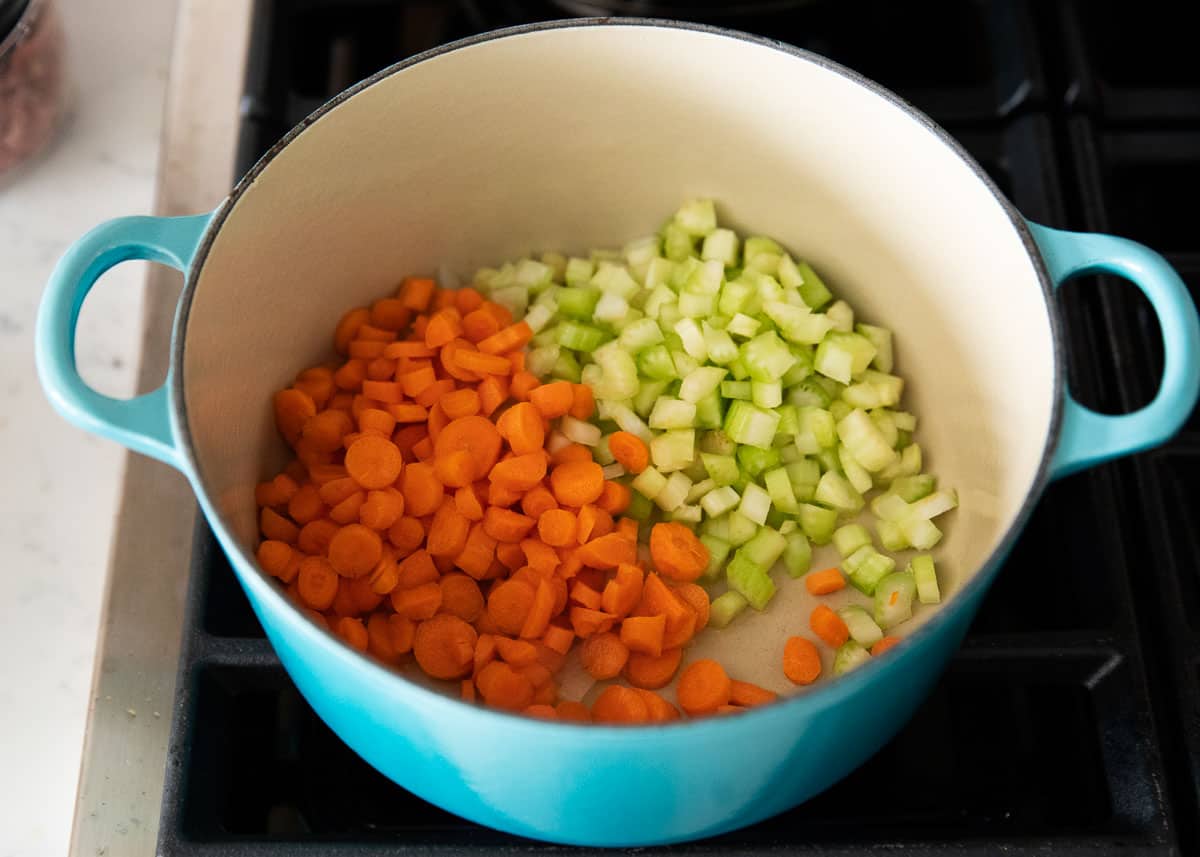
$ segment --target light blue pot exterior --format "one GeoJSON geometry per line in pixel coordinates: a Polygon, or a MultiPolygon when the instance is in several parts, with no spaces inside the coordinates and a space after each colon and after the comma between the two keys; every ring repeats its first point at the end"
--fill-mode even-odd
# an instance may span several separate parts
{"type": "Polygon", "coordinates": [[[1161,256],[1136,243],[1110,236],[1064,232],[1017,220],[1036,263],[1054,284],[1086,273],[1114,273],[1132,280],[1151,301],[1162,328],[1166,364],[1160,390],[1150,405],[1128,416],[1103,416],[1081,406],[1066,393],[1061,364],[1055,368],[1063,396],[1057,437],[1048,437],[1040,477],[1005,540],[968,586],[891,655],[800,697],[735,717],[703,720],[662,727],[599,727],[537,721],[468,705],[409,683],[359,655],[305,619],[255,567],[225,527],[201,487],[180,423],[182,395],[173,369],[162,388],[129,401],[112,400],[88,388],[75,370],[75,327],[84,298],[102,272],[127,259],[148,259],[178,268],[195,281],[193,262],[215,220],[210,214],[178,218],[129,217],[110,221],[86,234],[64,255],[47,285],[37,324],[37,361],[40,379],[51,402],[66,420],[180,469],[191,480],[203,508],[281,662],[315,711],[347,744],[385,775],[426,800],[473,821],[514,834],[569,844],[609,846],[654,845],[711,836],[768,818],[821,792],[869,758],[907,722],[951,658],[1047,480],[1164,442],[1182,426],[1200,394],[1200,322],[1184,284],[1161,256]]]}

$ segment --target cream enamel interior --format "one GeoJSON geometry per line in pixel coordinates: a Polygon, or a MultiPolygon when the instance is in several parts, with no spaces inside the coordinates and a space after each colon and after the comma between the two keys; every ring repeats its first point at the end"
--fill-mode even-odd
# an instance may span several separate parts
{"type": "MultiPolygon", "coordinates": [[[[910,381],[905,404],[923,418],[918,433],[930,470],[960,491],[961,509],[940,521],[948,535],[936,553],[951,592],[981,566],[1005,534],[1034,482],[1053,415],[1054,349],[1046,307],[1033,264],[1005,211],[975,174],[936,135],[888,99],[807,58],[711,32],[635,25],[605,25],[538,30],[481,42],[414,64],[366,88],[319,118],[272,160],[232,208],[204,260],[187,321],[182,382],[195,455],[205,488],[249,553],[256,539],[252,486],[285,460],[270,418],[269,396],[306,366],[329,358],[331,326],[342,312],[392,291],[403,275],[447,266],[460,273],[533,251],[611,246],[653,231],[686,197],[712,195],[729,226],[775,237],[813,265],[864,317],[896,331],[898,371],[910,381]]],[[[769,612],[783,622],[798,609],[795,593],[778,599],[769,612]]]]}

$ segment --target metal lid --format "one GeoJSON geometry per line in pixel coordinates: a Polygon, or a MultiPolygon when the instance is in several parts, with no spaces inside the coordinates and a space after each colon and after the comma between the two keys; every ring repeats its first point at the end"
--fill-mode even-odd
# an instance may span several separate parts
{"type": "Polygon", "coordinates": [[[0,41],[4,40],[14,28],[23,15],[31,0],[0,0],[0,41]]]}

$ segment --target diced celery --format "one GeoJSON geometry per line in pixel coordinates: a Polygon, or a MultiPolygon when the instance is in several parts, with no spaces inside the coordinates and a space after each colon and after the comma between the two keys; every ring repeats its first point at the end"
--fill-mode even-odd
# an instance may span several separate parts
{"type": "Polygon", "coordinates": [[[863,607],[856,605],[851,605],[840,609],[838,613],[845,623],[853,640],[865,647],[869,648],[884,637],[883,631],[868,612],[863,607]]]}
{"type": "Polygon", "coordinates": [[[601,437],[599,442],[592,448],[592,456],[595,461],[603,466],[613,463],[615,459],[609,447],[609,439],[610,435],[606,434],[601,437]]]}
{"type": "Polygon", "coordinates": [[[813,369],[814,349],[808,346],[792,344],[789,348],[796,359],[796,362],[781,379],[784,388],[790,388],[798,384],[812,374],[813,369]]]}
{"type": "Polygon", "coordinates": [[[760,611],[764,609],[775,593],[775,584],[767,571],[739,552],[726,565],[726,578],[731,589],[742,594],[753,608],[760,611]]]}
{"type": "Polygon", "coordinates": [[[894,449],[898,447],[899,433],[891,414],[891,412],[884,408],[877,408],[870,411],[869,415],[878,428],[886,443],[894,449]]]}
{"type": "Polygon", "coordinates": [[[730,527],[728,514],[722,516],[705,518],[700,527],[700,532],[705,535],[708,535],[726,542],[730,543],[730,527]]]}
{"type": "Polygon", "coordinates": [[[576,351],[593,352],[609,339],[609,335],[596,327],[568,320],[563,322],[557,326],[557,340],[559,345],[576,351]]]}
{"type": "Polygon", "coordinates": [[[708,357],[708,353],[701,327],[693,318],[682,318],[674,327],[674,332],[679,336],[683,349],[694,359],[703,363],[708,357]]]}
{"type": "Polygon", "coordinates": [[[559,427],[563,434],[573,442],[586,446],[593,447],[600,441],[602,434],[601,429],[592,423],[575,418],[569,415],[564,415],[560,421],[559,427]]]}
{"type": "Polygon", "coordinates": [[[738,511],[743,515],[757,524],[761,525],[765,524],[771,505],[771,499],[769,494],[755,483],[749,483],[742,493],[738,511]]]}
{"type": "Polygon", "coordinates": [[[867,663],[871,658],[868,650],[855,640],[849,640],[837,649],[833,663],[833,674],[836,676],[845,674],[867,663]]]}
{"type": "Polygon", "coordinates": [[[630,307],[626,299],[618,295],[605,292],[597,303],[593,315],[593,319],[612,325],[618,325],[629,317],[630,307]]]}
{"type": "Polygon", "coordinates": [[[622,249],[622,254],[630,265],[641,263],[647,263],[658,255],[660,246],[659,235],[650,235],[627,242],[622,249]]]}
{"type": "Polygon", "coordinates": [[[667,484],[667,477],[652,467],[647,467],[631,481],[630,488],[651,500],[655,500],[667,484]]]}
{"type": "Polygon", "coordinates": [[[699,294],[689,291],[680,293],[678,300],[679,313],[684,317],[693,318],[704,318],[712,315],[716,310],[715,295],[699,294]]]}
{"type": "Polygon", "coordinates": [[[772,331],[766,331],[741,345],[740,354],[752,379],[756,381],[779,381],[797,360],[785,343],[772,331]]]}
{"type": "Polygon", "coordinates": [[[748,381],[722,381],[720,385],[720,393],[724,398],[729,399],[751,400],[753,395],[752,382],[748,381]]]}
{"type": "Polygon", "coordinates": [[[535,375],[542,377],[550,374],[560,354],[560,347],[556,345],[549,345],[535,348],[529,351],[526,357],[526,368],[535,375]]]}
{"type": "MultiPolygon", "coordinates": [[[[810,567],[812,551],[807,537],[801,531],[793,531],[786,534],[787,544],[783,556],[783,561],[789,575],[793,578],[798,578],[807,573],[810,567]]],[[[787,522],[794,525],[793,521],[787,522]]]]}
{"type": "Polygon", "coordinates": [[[726,331],[714,328],[706,323],[702,323],[702,328],[708,353],[709,362],[718,365],[727,365],[738,357],[738,348],[726,331]]]}
{"type": "Polygon", "coordinates": [[[746,598],[740,593],[734,590],[730,590],[715,598],[710,605],[709,622],[710,626],[719,629],[727,627],[749,604],[746,598]]]}
{"type": "Polygon", "coordinates": [[[851,584],[857,589],[867,595],[874,594],[880,581],[893,572],[895,568],[895,562],[891,557],[877,552],[871,547],[867,546],[844,560],[844,564],[851,584]],[[860,554],[868,551],[863,558],[859,559],[860,554]],[[854,570],[849,570],[852,565],[854,570]]]}
{"type": "Polygon", "coordinates": [[[748,401],[736,400],[730,406],[725,416],[724,431],[737,443],[750,445],[765,449],[771,448],[780,418],[777,413],[759,408],[748,401]]]}
{"type": "Polygon", "coordinates": [[[696,405],[692,403],[667,397],[660,397],[653,407],[648,419],[648,423],[652,429],[673,429],[688,428],[693,425],[696,415],[696,405]]]}
{"type": "Polygon", "coordinates": [[[744,556],[761,568],[769,571],[782,555],[787,545],[787,539],[776,530],[769,527],[762,527],[755,535],[738,550],[738,554],[744,556]]]}
{"type": "Polygon", "coordinates": [[[671,350],[671,356],[676,372],[676,377],[681,378],[689,374],[700,366],[699,362],[695,360],[683,350],[671,350]]]}
{"type": "Polygon", "coordinates": [[[847,513],[855,513],[861,510],[864,504],[864,500],[845,477],[833,471],[828,471],[822,475],[817,485],[814,498],[817,502],[847,513]]]}
{"type": "Polygon", "coordinates": [[[620,478],[626,474],[624,466],[618,462],[613,462],[601,467],[602,473],[606,481],[611,481],[620,478]]]}
{"type": "Polygon", "coordinates": [[[837,441],[836,423],[828,411],[817,407],[803,406],[797,409],[797,430],[794,437],[794,445],[801,454],[810,455],[835,446],[837,441]]]}
{"type": "Polygon", "coordinates": [[[853,409],[837,423],[837,432],[842,442],[861,466],[873,473],[884,469],[897,459],[897,453],[886,440],[879,428],[866,412],[860,409],[853,409]]]}
{"type": "Polygon", "coordinates": [[[837,511],[808,503],[803,503],[800,507],[799,517],[801,527],[804,533],[814,544],[821,545],[829,543],[837,522],[837,511]]]}
{"type": "Polygon", "coordinates": [[[749,372],[740,356],[729,362],[728,369],[733,379],[740,381],[745,380],[749,378],[749,372]]]}
{"type": "Polygon", "coordinates": [[[670,430],[656,436],[650,442],[651,460],[656,468],[664,472],[682,469],[693,461],[695,452],[695,432],[691,429],[685,430],[670,430]]]}
{"type": "Polygon", "coordinates": [[[731,550],[731,546],[727,541],[708,534],[700,534],[699,539],[709,551],[709,562],[705,570],[702,574],[702,579],[709,582],[717,580],[731,550]]]}
{"type": "Polygon", "coordinates": [[[714,517],[721,515],[737,506],[740,499],[737,491],[730,486],[726,485],[712,489],[700,499],[700,505],[707,514],[714,517]]]}
{"type": "Polygon", "coordinates": [[[790,519],[781,511],[772,506],[768,513],[766,524],[765,525],[780,532],[784,523],[790,519]]]}
{"type": "Polygon", "coordinates": [[[582,321],[588,321],[594,317],[594,311],[601,296],[601,291],[595,288],[587,287],[568,287],[558,290],[556,297],[556,302],[560,313],[570,318],[582,321]]]}
{"type": "Polygon", "coordinates": [[[591,354],[596,365],[600,366],[603,374],[593,387],[596,398],[623,400],[631,398],[638,391],[637,364],[632,356],[620,349],[618,343],[613,343],[608,346],[596,350],[591,354]]]}
{"type": "Polygon", "coordinates": [[[829,410],[836,422],[839,422],[854,409],[849,406],[845,401],[839,399],[830,402],[829,410]]]}
{"type": "Polygon", "coordinates": [[[876,529],[882,546],[888,551],[898,551],[907,549],[911,546],[900,525],[894,521],[876,520],[876,529]]]}
{"type": "Polygon", "coordinates": [[[622,348],[634,354],[649,347],[663,342],[662,332],[657,322],[648,318],[642,318],[629,324],[623,328],[618,339],[622,348]]]}
{"type": "Polygon", "coordinates": [[[577,383],[581,381],[581,370],[578,362],[570,351],[562,350],[551,370],[551,375],[556,378],[577,383]]]}
{"type": "Polygon", "coordinates": [[[721,430],[705,431],[700,438],[700,447],[703,452],[719,455],[734,455],[737,449],[737,444],[733,441],[721,430]]]}
{"type": "Polygon", "coordinates": [[[781,418],[776,430],[774,445],[781,449],[781,455],[792,454],[799,458],[799,452],[794,448],[793,441],[795,435],[798,430],[798,424],[797,409],[792,404],[781,404],[775,409],[781,418]]]}
{"type": "Polygon", "coordinates": [[[592,260],[573,257],[567,261],[565,270],[564,279],[568,286],[583,286],[589,283],[595,271],[595,266],[592,260]]]}
{"type": "Polygon", "coordinates": [[[781,461],[781,456],[775,448],[765,449],[744,445],[737,448],[736,457],[743,474],[752,479],[756,479],[766,471],[779,465],[781,461]]]}
{"type": "Polygon", "coordinates": [[[711,479],[719,486],[728,486],[738,479],[739,472],[738,463],[734,457],[730,456],[701,452],[700,458],[711,479]]]}
{"type": "Polygon", "coordinates": [[[881,579],[875,589],[874,596],[874,619],[881,628],[886,631],[911,618],[912,612],[912,603],[915,592],[915,583],[912,574],[907,572],[897,572],[888,575],[881,579]]]}
{"type": "Polygon", "coordinates": [[[868,410],[880,407],[884,404],[875,386],[865,382],[849,384],[842,394],[842,400],[854,408],[859,408],[868,410]]]}
{"type": "Polygon", "coordinates": [[[868,492],[873,486],[873,481],[871,476],[853,457],[845,446],[839,444],[838,451],[838,458],[844,474],[853,487],[861,494],[868,492]]]}
{"type": "Polygon", "coordinates": [[[605,293],[615,295],[628,300],[640,291],[641,287],[624,266],[608,263],[601,263],[588,285],[594,288],[598,288],[605,293]]]}
{"type": "Polygon", "coordinates": [[[740,546],[749,541],[758,530],[759,525],[736,510],[727,513],[726,518],[728,525],[728,541],[735,546],[740,546]]]}
{"type": "Polygon", "coordinates": [[[674,262],[664,257],[657,257],[649,261],[645,274],[643,283],[644,289],[653,290],[659,286],[668,283],[674,271],[674,262]]]}
{"type": "Polygon", "coordinates": [[[863,547],[871,545],[871,537],[865,526],[857,523],[851,523],[838,528],[833,534],[833,543],[839,554],[843,559],[850,556],[863,547]]]}
{"type": "Polygon", "coordinates": [[[727,332],[734,336],[738,336],[744,338],[750,338],[757,334],[761,324],[758,320],[739,312],[732,317],[725,328],[727,332]]]}
{"type": "MultiPolygon", "coordinates": [[[[708,476],[707,471],[702,462],[698,458],[694,458],[693,461],[681,471],[694,483],[704,483],[706,488],[717,487],[715,481],[708,476]]],[[[689,498],[688,502],[695,502],[689,498]]],[[[691,497],[690,491],[688,496],[691,497]]]]}
{"type": "Polygon", "coordinates": [[[711,199],[698,198],[686,201],[674,214],[673,222],[690,234],[696,236],[704,236],[717,228],[717,221],[714,203],[711,199]]]}
{"type": "Polygon", "coordinates": [[[642,308],[648,318],[660,318],[664,307],[677,302],[677,295],[666,283],[655,286],[646,296],[642,308]]]}
{"type": "Polygon", "coordinates": [[[678,508],[684,501],[692,483],[683,473],[677,471],[671,473],[662,489],[654,499],[655,503],[663,510],[669,512],[678,508]]]}
{"type": "Polygon", "coordinates": [[[814,357],[814,370],[845,385],[866,370],[875,353],[874,347],[866,338],[854,333],[831,331],[821,340],[814,357]]]}
{"type": "Polygon", "coordinates": [[[696,403],[696,427],[706,429],[719,429],[723,425],[724,419],[723,399],[714,391],[696,403]]]}
{"type": "Polygon", "coordinates": [[[695,504],[704,496],[717,487],[714,481],[701,473],[699,480],[686,470],[683,472],[691,479],[693,483],[685,500],[686,503],[695,504]]]}
{"type": "Polygon", "coordinates": [[[909,513],[912,518],[924,520],[929,520],[957,507],[958,501],[956,492],[952,490],[941,490],[928,495],[911,504],[909,513]]]}
{"type": "Polygon", "coordinates": [[[872,363],[880,372],[891,373],[893,366],[893,344],[891,331],[881,327],[860,323],[855,328],[856,332],[868,339],[877,351],[872,363]]]}
{"type": "Polygon", "coordinates": [[[854,328],[854,313],[851,307],[843,300],[837,300],[825,310],[825,315],[830,319],[833,324],[833,329],[842,332],[852,332],[854,328]]]}
{"type": "Polygon", "coordinates": [[[782,255],[773,253],[760,253],[751,261],[747,262],[746,268],[773,276],[777,273],[779,263],[782,255]]]}
{"type": "Polygon", "coordinates": [[[763,473],[763,480],[773,507],[788,515],[799,513],[799,506],[786,469],[781,467],[763,473]]]}
{"type": "Polygon", "coordinates": [[[726,283],[722,288],[718,303],[718,309],[723,315],[732,316],[742,313],[744,309],[748,308],[754,296],[754,288],[748,283],[740,281],[732,281],[726,283]]]}
{"type": "Polygon", "coordinates": [[[915,518],[900,522],[899,526],[905,538],[913,548],[920,550],[930,550],[940,541],[942,534],[939,528],[930,520],[915,518]]]}
{"type": "Polygon", "coordinates": [[[802,345],[815,345],[821,342],[832,329],[832,322],[825,314],[814,313],[807,307],[790,304],[784,301],[769,301],[763,303],[763,310],[787,341],[802,345]]]}
{"type": "Polygon", "coordinates": [[[910,515],[911,506],[897,495],[890,491],[880,494],[871,500],[871,511],[879,518],[886,521],[899,522],[907,519],[910,515]]]}
{"type": "Polygon", "coordinates": [[[913,557],[909,564],[909,570],[912,574],[919,600],[924,604],[938,604],[941,599],[934,562],[932,556],[928,554],[922,554],[913,557]]]}
{"type": "Polygon", "coordinates": [[[802,261],[795,264],[801,280],[798,286],[801,297],[808,306],[814,310],[818,310],[831,300],[833,296],[820,278],[807,262],[802,261]]]}
{"type": "Polygon", "coordinates": [[[910,504],[931,494],[936,486],[936,480],[934,476],[926,474],[920,474],[913,476],[897,477],[892,483],[889,490],[910,504]]]}
{"type": "Polygon", "coordinates": [[[695,244],[694,237],[685,229],[676,223],[672,222],[667,224],[662,230],[663,246],[663,251],[666,257],[675,262],[681,262],[692,256],[695,251],[695,244]]]}
{"type": "Polygon", "coordinates": [[[832,472],[842,476],[841,466],[836,451],[837,450],[823,450],[812,456],[818,463],[822,472],[832,472]]]}
{"type": "Polygon", "coordinates": [[[681,382],[679,396],[682,400],[695,403],[706,397],[718,389],[727,373],[726,369],[710,366],[701,366],[686,375],[681,382]]]}
{"type": "Polygon", "coordinates": [[[684,503],[669,512],[668,516],[670,520],[692,524],[697,524],[701,522],[703,518],[703,510],[697,505],[688,504],[684,503]]]}
{"type": "Polygon", "coordinates": [[[807,502],[812,500],[820,477],[819,465],[811,459],[800,459],[802,460],[786,463],[785,468],[792,486],[793,492],[799,502],[807,502]]]}
{"type": "Polygon", "coordinates": [[[647,521],[653,513],[653,504],[651,500],[642,494],[634,491],[631,495],[629,504],[622,516],[633,518],[639,521],[647,521]]]}
{"type": "Polygon", "coordinates": [[[869,384],[874,388],[882,405],[888,407],[897,405],[902,398],[904,387],[904,381],[901,377],[871,369],[865,369],[861,375],[862,382],[869,384]]]}
{"type": "Polygon", "coordinates": [[[760,255],[767,254],[778,256],[783,255],[783,249],[775,240],[764,236],[749,236],[744,243],[744,258],[747,265],[760,255]]]}
{"type": "Polygon", "coordinates": [[[635,412],[644,420],[648,417],[657,401],[666,391],[670,385],[670,380],[664,380],[654,381],[644,380],[632,401],[632,405],[635,412]]]}
{"type": "Polygon", "coordinates": [[[762,408],[772,409],[777,408],[782,404],[782,384],[778,381],[765,382],[759,381],[751,381],[751,387],[752,399],[753,403],[762,408]]]}
{"type": "Polygon", "coordinates": [[[535,334],[543,330],[548,323],[552,320],[556,310],[555,307],[544,305],[535,305],[528,310],[524,319],[531,329],[535,334]]]}
{"type": "Polygon", "coordinates": [[[490,295],[491,300],[505,307],[517,318],[524,316],[528,305],[529,291],[526,287],[518,285],[493,290],[490,295]]]}
{"type": "Polygon", "coordinates": [[[727,266],[736,265],[738,253],[738,238],[735,232],[724,228],[717,228],[707,234],[702,245],[701,258],[705,260],[716,260],[727,266]]]}
{"type": "Polygon", "coordinates": [[[665,345],[661,343],[645,349],[637,355],[637,371],[645,377],[658,380],[677,378],[677,371],[670,352],[665,345]]]}

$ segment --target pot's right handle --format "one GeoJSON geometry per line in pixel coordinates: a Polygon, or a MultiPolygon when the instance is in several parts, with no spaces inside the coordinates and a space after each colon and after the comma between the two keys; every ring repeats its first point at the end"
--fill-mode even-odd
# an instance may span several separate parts
{"type": "Polygon", "coordinates": [[[131,449],[180,468],[171,426],[166,384],[149,393],[126,400],[113,399],[90,388],[78,373],[75,356],[75,337],[80,310],[87,295],[102,273],[124,261],[137,259],[163,263],[186,273],[212,214],[183,217],[125,217],[109,221],[92,229],[67,250],[50,277],[39,310],[36,334],[36,357],[40,381],[52,405],[69,421],[86,430],[116,440],[131,449]]]}
{"type": "Polygon", "coordinates": [[[1141,409],[1124,415],[1104,415],[1082,406],[1067,391],[1058,446],[1051,465],[1052,479],[1064,476],[1094,464],[1164,443],[1184,424],[1200,396],[1200,319],[1185,284],[1163,256],[1136,242],[1104,234],[1068,232],[1030,223],[1030,227],[1056,287],[1074,277],[1091,273],[1111,273],[1126,278],[1138,286],[1152,304],[1162,332],[1164,352],[1163,377],[1154,399],[1141,409]]]}

